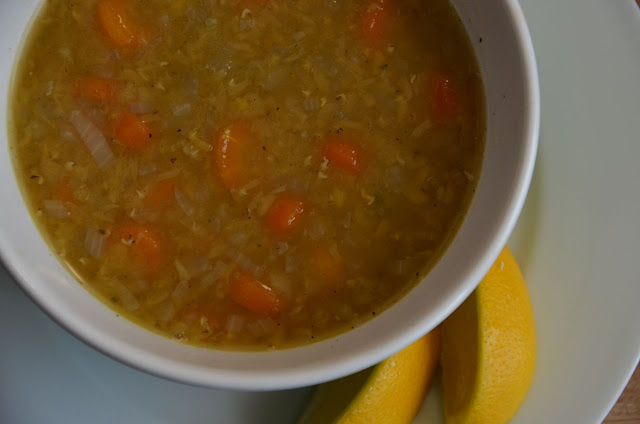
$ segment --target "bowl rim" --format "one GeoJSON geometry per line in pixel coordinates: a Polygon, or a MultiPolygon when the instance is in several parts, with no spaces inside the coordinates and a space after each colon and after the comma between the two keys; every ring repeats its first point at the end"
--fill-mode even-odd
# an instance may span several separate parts
{"type": "MultiPolygon", "coordinates": [[[[540,128],[540,93],[537,64],[532,39],[521,8],[517,0],[502,0],[515,33],[518,48],[522,55],[523,67],[522,73],[525,108],[522,125],[524,137],[523,143],[522,162],[513,181],[515,189],[511,193],[504,213],[504,217],[478,262],[467,275],[457,289],[455,298],[451,301],[442,303],[430,314],[430,318],[407,325],[405,329],[374,349],[344,356],[332,364],[332,368],[328,370],[321,367],[292,368],[283,374],[282,370],[249,370],[243,371],[204,367],[199,365],[167,359],[147,350],[139,349],[117,340],[105,331],[100,332],[99,337],[78,320],[68,319],[54,303],[48,301],[32,286],[18,267],[18,261],[9,260],[8,255],[0,249],[0,262],[27,295],[50,317],[59,325],[87,344],[99,351],[128,365],[154,375],[185,383],[218,388],[246,390],[279,390],[306,386],[341,377],[375,364],[419,338],[452,313],[473,291],[502,249],[515,225],[526,198],[534,169],[540,128]]],[[[236,354],[255,355],[256,359],[266,354],[276,354],[283,351],[262,352],[232,352],[236,354]]],[[[286,349],[291,351],[299,348],[286,349]]]]}

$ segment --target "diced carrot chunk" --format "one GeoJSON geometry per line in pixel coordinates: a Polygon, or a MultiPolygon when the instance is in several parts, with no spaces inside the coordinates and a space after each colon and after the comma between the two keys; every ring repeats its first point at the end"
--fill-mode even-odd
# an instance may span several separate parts
{"type": "Polygon", "coordinates": [[[283,311],[285,306],[284,301],[276,292],[251,275],[241,272],[232,277],[229,287],[229,294],[231,299],[238,304],[248,310],[256,314],[263,316],[278,317],[283,311]]]}
{"type": "Polygon", "coordinates": [[[153,274],[161,268],[166,262],[166,251],[163,238],[151,227],[143,224],[128,223],[119,225],[112,230],[109,240],[112,243],[121,243],[127,247],[130,253],[130,258],[137,269],[149,275],[153,274]]]}
{"type": "Polygon", "coordinates": [[[432,76],[431,85],[433,103],[432,107],[435,119],[437,122],[441,123],[449,121],[455,114],[457,107],[457,90],[452,79],[440,74],[432,76]]]}
{"type": "Polygon", "coordinates": [[[168,178],[157,182],[151,186],[143,200],[144,206],[157,207],[167,206],[175,201],[174,189],[175,189],[177,182],[177,178],[168,178]]]}
{"type": "Polygon", "coordinates": [[[284,237],[290,234],[298,225],[306,209],[305,204],[302,200],[294,196],[287,194],[279,196],[272,204],[265,215],[265,223],[268,229],[275,235],[280,237],[284,237]]]}
{"type": "Polygon", "coordinates": [[[342,136],[335,136],[328,139],[322,151],[322,156],[329,160],[329,164],[349,173],[356,174],[360,172],[362,167],[362,156],[361,147],[355,142],[342,136]]]}
{"type": "Polygon", "coordinates": [[[134,152],[139,152],[151,142],[153,135],[151,130],[147,124],[138,116],[130,113],[127,113],[120,116],[116,123],[116,137],[130,150],[134,152]]]}
{"type": "Polygon", "coordinates": [[[87,76],[79,79],[76,85],[79,97],[93,103],[106,103],[112,101],[115,96],[115,87],[113,81],[104,78],[87,76]]]}
{"type": "Polygon", "coordinates": [[[97,6],[97,19],[103,32],[117,48],[134,48],[138,46],[138,37],[134,28],[125,13],[125,8],[122,0],[101,0],[97,6]]]}
{"type": "Polygon", "coordinates": [[[388,34],[390,23],[392,17],[391,8],[388,0],[374,0],[366,4],[366,8],[362,17],[361,26],[362,37],[365,44],[371,47],[379,46],[388,36],[388,34]]]}
{"type": "Polygon", "coordinates": [[[245,162],[245,152],[247,148],[247,144],[251,141],[251,132],[249,124],[239,121],[224,128],[218,135],[214,155],[216,168],[220,179],[227,188],[235,188],[239,187],[248,181],[248,175],[247,166],[245,162]]]}
{"type": "Polygon", "coordinates": [[[326,284],[327,288],[334,290],[340,287],[341,284],[346,280],[347,274],[343,263],[333,255],[329,248],[323,247],[316,247],[311,251],[309,259],[312,271],[316,279],[326,284]]]}

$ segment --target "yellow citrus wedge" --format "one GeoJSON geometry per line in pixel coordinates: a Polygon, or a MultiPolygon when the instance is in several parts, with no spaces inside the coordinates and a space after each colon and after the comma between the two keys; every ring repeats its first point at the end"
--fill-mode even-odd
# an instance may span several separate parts
{"type": "Polygon", "coordinates": [[[419,410],[437,367],[440,345],[440,335],[436,329],[408,347],[375,366],[359,373],[320,385],[317,389],[298,422],[300,424],[373,424],[409,424],[419,410]]]}
{"type": "Polygon", "coordinates": [[[445,415],[447,424],[502,424],[511,419],[524,399],[532,380],[536,353],[536,344],[533,312],[525,283],[517,263],[509,250],[505,247],[488,273],[475,291],[442,325],[442,349],[441,360],[445,415]]]}

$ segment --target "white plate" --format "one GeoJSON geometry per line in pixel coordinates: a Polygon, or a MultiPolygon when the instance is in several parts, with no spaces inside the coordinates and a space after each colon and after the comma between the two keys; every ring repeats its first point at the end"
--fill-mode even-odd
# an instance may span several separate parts
{"type": "MultiPolygon", "coordinates": [[[[640,13],[634,1],[568,0],[556,1],[522,0],[537,51],[542,89],[542,135],[537,168],[528,202],[510,243],[528,280],[536,316],[539,350],[537,367],[531,391],[513,423],[599,423],[618,396],[637,361],[640,350],[639,309],[640,215],[640,141],[640,13]]],[[[134,370],[101,355],[70,336],[39,311],[0,270],[0,422],[5,423],[213,423],[290,423],[303,405],[310,389],[273,393],[252,394],[202,389],[165,381],[134,370]]],[[[420,422],[438,423],[438,401],[432,397],[421,413],[420,422]]]]}

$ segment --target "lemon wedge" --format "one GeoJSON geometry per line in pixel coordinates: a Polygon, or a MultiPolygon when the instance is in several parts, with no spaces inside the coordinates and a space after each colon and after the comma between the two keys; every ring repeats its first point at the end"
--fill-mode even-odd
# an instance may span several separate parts
{"type": "Polygon", "coordinates": [[[522,274],[511,252],[505,247],[492,267],[475,291],[442,325],[442,346],[441,361],[445,416],[447,424],[504,424],[513,417],[525,397],[533,377],[536,349],[534,318],[529,296],[522,274]]]}
{"type": "Polygon", "coordinates": [[[300,424],[373,424],[409,424],[419,410],[437,367],[440,344],[440,336],[436,329],[403,350],[371,368],[347,377],[319,385],[298,422],[300,424]]]}

